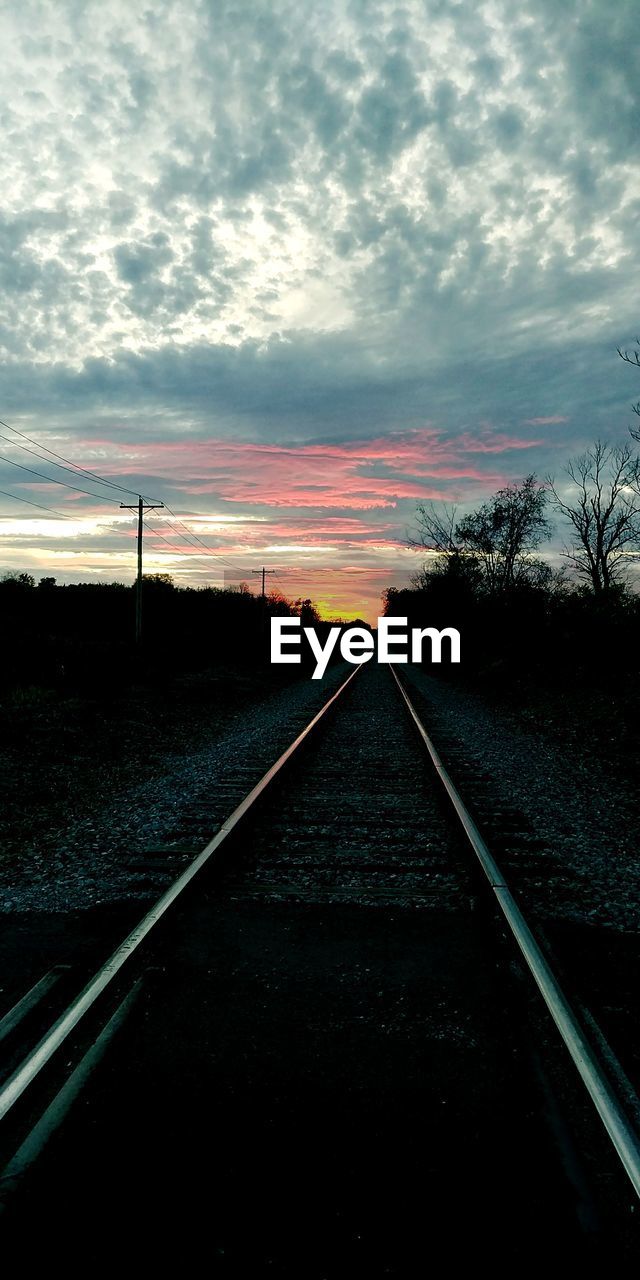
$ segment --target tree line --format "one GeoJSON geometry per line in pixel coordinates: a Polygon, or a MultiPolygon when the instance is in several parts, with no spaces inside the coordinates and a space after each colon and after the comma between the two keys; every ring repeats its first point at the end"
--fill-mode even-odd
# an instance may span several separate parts
{"type": "MultiPolygon", "coordinates": [[[[406,591],[390,588],[383,594],[383,613],[408,617],[409,626],[454,626],[463,633],[463,670],[510,667],[522,673],[584,672],[590,677],[633,665],[640,647],[640,595],[628,590],[640,551],[640,456],[629,443],[618,447],[598,440],[582,454],[570,460],[561,479],[532,475],[502,488],[470,514],[430,503],[418,505],[414,547],[430,554],[406,591]],[[562,553],[573,572],[570,577],[539,554],[554,532],[554,518],[564,524],[566,536],[562,553]]],[[[143,582],[146,646],[133,657],[133,588],[119,583],[58,585],[53,577],[34,578],[27,573],[7,573],[0,580],[0,604],[4,625],[0,632],[0,687],[27,680],[125,680],[151,662],[159,671],[227,662],[255,667],[268,664],[268,618],[274,614],[299,614],[303,625],[327,631],[311,599],[289,600],[275,591],[262,600],[243,586],[223,589],[177,587],[168,575],[147,575],[143,582]]],[[[640,369],[640,339],[634,351],[619,351],[622,360],[640,369]]],[[[631,441],[640,443],[640,428],[630,428],[631,441]]],[[[640,418],[640,403],[632,407],[640,418]]]]}
{"type": "Polygon", "coordinates": [[[564,576],[535,553],[554,531],[550,510],[564,519],[568,535],[561,552],[577,578],[600,596],[629,581],[640,554],[640,457],[628,443],[618,448],[597,440],[587,451],[569,461],[565,470],[569,482],[557,483],[552,475],[540,482],[534,473],[501,489],[475,511],[459,518],[455,507],[438,507],[433,503],[417,506],[418,536],[411,544],[432,552],[432,562],[418,574],[415,585],[421,585],[432,572],[494,595],[526,584],[558,588],[564,576]]]}
{"type": "MultiPolygon", "coordinates": [[[[417,529],[409,545],[428,554],[406,590],[391,588],[384,594],[384,610],[388,615],[407,616],[410,625],[456,626],[463,636],[462,678],[472,675],[503,680],[584,681],[591,687],[616,684],[623,673],[634,673],[640,648],[640,595],[636,588],[640,553],[640,456],[634,447],[640,440],[640,429],[629,428],[631,440],[618,446],[599,439],[581,454],[569,460],[560,477],[532,475],[500,489],[473,511],[465,513],[444,504],[424,503],[417,506],[417,529]],[[557,530],[562,533],[564,568],[553,564],[541,552],[557,530]]],[[[634,351],[619,351],[621,358],[640,369],[640,339],[634,351]]],[[[633,410],[640,417],[640,402],[633,410]]]]}
{"type": "MultiPolygon", "coordinates": [[[[0,691],[30,683],[86,691],[105,684],[117,689],[138,678],[163,678],[172,672],[199,670],[227,665],[249,672],[269,668],[269,620],[272,615],[299,616],[303,626],[315,626],[323,643],[331,623],[322,621],[311,598],[288,599],[277,590],[262,598],[251,592],[247,584],[223,588],[177,586],[169,574],[152,574],[143,576],[143,645],[134,643],[135,587],[116,582],[59,584],[53,576],[36,578],[27,572],[7,572],[0,577],[0,691]]],[[[283,681],[313,670],[313,656],[304,644],[302,669],[274,668],[273,677],[283,681]]]]}
{"type": "MultiPolygon", "coordinates": [[[[640,554],[640,456],[629,442],[618,447],[598,439],[591,447],[569,461],[559,482],[550,474],[542,482],[532,473],[519,483],[502,488],[475,511],[459,518],[456,507],[419,504],[417,510],[418,535],[410,545],[432,552],[432,561],[416,578],[414,585],[425,585],[429,574],[444,575],[451,581],[494,595],[526,584],[557,588],[564,577],[534,553],[553,535],[552,512],[563,520],[567,537],[561,550],[576,578],[600,597],[629,582],[640,554]]],[[[617,349],[622,360],[640,369],[640,339],[633,351],[617,349]]],[[[633,442],[640,442],[640,429],[628,428],[633,442]]],[[[640,402],[631,407],[640,418],[640,402]]]]}

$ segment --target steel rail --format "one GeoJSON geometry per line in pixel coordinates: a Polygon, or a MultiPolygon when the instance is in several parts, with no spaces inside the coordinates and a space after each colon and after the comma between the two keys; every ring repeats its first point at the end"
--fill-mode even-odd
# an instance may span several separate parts
{"type": "Polygon", "coordinates": [[[571,1006],[522,913],[503,875],[460,796],[393,665],[391,670],[416,727],[475,854],[485,874],[495,898],[552,1018],[587,1090],[636,1193],[640,1199],[640,1139],[621,1106],[571,1006]]]}
{"type": "Polygon", "coordinates": [[[131,956],[170,907],[226,840],[334,704],[357,674],[361,667],[356,666],[354,670],[290,745],[281,755],[222,824],[212,839],[166,891],[93,976],[83,990],[61,1015],[33,1050],[29,1053],[0,1090],[0,1120],[6,1115],[131,956]]]}
{"type": "Polygon", "coordinates": [[[0,1021],[0,1042],[7,1038],[37,1007],[46,997],[51,990],[60,980],[63,974],[68,970],[68,966],[59,965],[51,969],[42,976],[17,1002],[4,1016],[0,1021]]]}
{"type": "Polygon", "coordinates": [[[18,1149],[3,1170],[0,1179],[0,1214],[6,1207],[8,1196],[17,1189],[24,1176],[35,1163],[54,1134],[62,1125],[85,1085],[105,1055],[107,1050],[126,1019],[141,990],[144,977],[139,977],[135,981],[75,1068],[66,1079],[58,1092],[42,1113],[18,1149]]]}

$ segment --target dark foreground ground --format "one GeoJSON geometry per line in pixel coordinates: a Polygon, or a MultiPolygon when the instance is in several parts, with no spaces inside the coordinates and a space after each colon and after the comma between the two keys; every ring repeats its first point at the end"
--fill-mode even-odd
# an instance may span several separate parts
{"type": "Polygon", "coordinates": [[[110,1262],[204,1268],[212,1276],[363,1277],[439,1275],[457,1264],[489,1264],[497,1274],[533,1263],[576,1263],[619,1254],[567,1177],[524,1028],[517,1022],[493,965],[464,918],[419,919],[358,908],[237,907],[208,900],[176,935],[175,967],[154,977],[99,1077],[90,1102],[80,1105],[63,1141],[53,1142],[26,1199],[4,1219],[6,1245],[27,1266],[43,1256],[73,1266],[110,1262]]]}
{"type": "Polygon", "coordinates": [[[272,671],[225,665],[200,672],[149,674],[116,692],[111,681],[103,688],[98,670],[91,684],[76,688],[29,685],[4,690],[0,695],[0,858],[5,864],[35,840],[45,838],[51,830],[68,827],[74,820],[105,805],[114,793],[155,776],[169,751],[179,754],[194,750],[220,732],[236,718],[287,686],[288,681],[272,671]]]}
{"type": "MultiPolygon", "coordinates": [[[[91,1266],[169,1268],[220,1276],[321,1278],[444,1275],[457,1265],[506,1275],[554,1265],[632,1274],[637,1248],[627,1186],[581,1093],[576,1090],[540,1008],[470,892],[469,872],[422,764],[388,674],[370,669],[349,694],[348,717],[336,720],[302,767],[292,799],[285,786],[271,801],[261,835],[243,833],[224,880],[198,882],[145,957],[142,992],[94,1080],[23,1191],[5,1188],[4,1247],[13,1264],[62,1263],[69,1275],[91,1266]]],[[[105,933],[132,922],[140,911],[133,903],[69,915],[69,958],[78,966],[95,958],[95,924],[105,933]]],[[[61,933],[52,916],[15,919],[4,952],[16,957],[21,938],[35,968],[55,958],[61,933]]]]}

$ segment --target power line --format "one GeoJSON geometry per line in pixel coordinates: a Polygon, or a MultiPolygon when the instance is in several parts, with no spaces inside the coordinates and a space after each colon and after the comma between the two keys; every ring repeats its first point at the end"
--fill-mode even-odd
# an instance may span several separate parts
{"type": "MultiPolygon", "coordinates": [[[[204,562],[209,558],[197,553],[189,553],[171,542],[153,526],[147,520],[143,520],[144,525],[152,537],[160,540],[166,545],[178,556],[190,561],[194,559],[204,562]]],[[[59,518],[68,520],[76,518],[51,508],[0,489],[0,495],[5,496],[18,502],[46,512],[59,518]]],[[[263,570],[256,570],[242,569],[238,566],[240,576],[244,578],[253,573],[262,574],[263,570]]],[[[264,569],[264,574],[271,573],[278,577],[282,571],[264,569]]],[[[121,536],[128,536],[122,531],[115,530],[116,536],[119,532],[121,536]]],[[[292,571],[284,570],[285,574],[292,571]]],[[[210,555],[216,555],[212,551],[210,555]]]]}
{"type": "MultiPolygon", "coordinates": [[[[165,508],[192,538],[196,540],[206,550],[208,554],[215,556],[229,564],[231,568],[239,569],[239,566],[218,552],[215,552],[210,548],[204,542],[200,537],[186,526],[179,518],[175,512],[165,503],[165,508]]],[[[168,520],[167,523],[171,524],[168,520]]]]}
{"type": "MultiPolygon", "coordinates": [[[[165,518],[165,524],[174,532],[176,536],[181,538],[191,546],[198,544],[203,547],[208,556],[215,558],[218,561],[226,564],[237,572],[244,573],[240,566],[221,554],[208,547],[196,534],[192,534],[192,538],[186,535],[192,532],[187,529],[187,534],[181,533],[174,525],[171,521],[165,518]]],[[[188,528],[181,521],[177,521],[186,529],[188,528]]],[[[172,510],[165,504],[164,504],[165,510],[172,510]]]]}
{"type": "MultiPolygon", "coordinates": [[[[196,552],[191,554],[180,547],[176,547],[147,520],[143,521],[151,536],[164,542],[175,554],[188,560],[196,559],[205,562],[211,556],[221,559],[215,552],[205,547],[208,553],[207,557],[196,552]]],[[[0,489],[0,495],[55,516],[60,519],[73,520],[79,517],[63,513],[42,504],[37,503],[10,492],[0,489]]],[[[278,579],[282,575],[296,575],[304,577],[306,572],[303,568],[283,568],[269,571],[278,579]]],[[[232,565],[237,569],[240,576],[246,578],[252,573],[259,573],[263,571],[232,565]]],[[[328,572],[340,571],[334,568],[320,569],[316,567],[311,572],[328,572]]],[[[118,536],[128,536],[124,531],[112,530],[118,536]]],[[[171,527],[171,522],[165,522],[171,527]]],[[[0,519],[5,518],[0,515],[0,519]]]]}
{"type": "MultiPolygon", "coordinates": [[[[185,559],[189,562],[193,560],[198,560],[206,563],[208,558],[197,552],[190,553],[182,548],[174,545],[147,520],[144,523],[151,536],[162,541],[166,545],[177,555],[185,559]]],[[[238,576],[243,579],[249,578],[253,570],[238,567],[238,576]]]]}
{"type": "Polygon", "coordinates": [[[4,490],[0,490],[0,495],[8,497],[14,500],[47,512],[55,515],[63,519],[73,519],[74,517],[61,513],[41,504],[38,504],[4,490]]]}
{"type": "MultiPolygon", "coordinates": [[[[52,464],[72,474],[84,474],[104,485],[138,497],[136,491],[121,485],[82,466],[41,444],[36,440],[0,419],[0,425],[33,444],[41,451],[61,461],[52,464]]],[[[205,549],[206,553],[222,561],[238,572],[242,572],[239,566],[227,557],[218,552],[213,551],[193,530],[189,529],[174,511],[166,504],[162,504],[187,534],[175,531],[177,536],[185,539],[187,535],[205,549]]],[[[14,446],[20,448],[36,457],[42,455],[0,434],[0,438],[14,446]]],[[[67,483],[24,466],[24,470],[47,480],[51,483],[67,483]]],[[[68,487],[93,497],[103,497],[95,492],[67,484],[68,487]]],[[[15,466],[21,466],[10,459],[2,459],[15,466]]],[[[147,495],[143,495],[151,505],[155,505],[147,495]]],[[[104,501],[116,501],[105,497],[104,501]]],[[[171,521],[166,522],[171,527],[171,521]]]]}
{"type": "Polygon", "coordinates": [[[262,566],[260,570],[252,570],[252,574],[261,574],[261,597],[264,602],[266,596],[266,576],[275,573],[275,569],[269,569],[264,566],[262,566]]]}
{"type": "MultiPolygon", "coordinates": [[[[67,466],[60,462],[49,462],[49,465],[55,465],[57,468],[75,476],[79,474],[87,474],[97,482],[126,493],[132,493],[134,492],[123,486],[118,485],[82,468],[74,468],[73,465],[67,466]]],[[[40,460],[49,461],[34,450],[0,433],[0,439],[8,443],[13,447],[19,448],[40,460]]],[[[52,482],[56,482],[55,477],[51,477],[52,482]]],[[[115,499],[108,499],[112,501],[115,499]]]]}
{"type": "MultiPolygon", "coordinates": [[[[59,460],[50,464],[73,475],[86,475],[100,484],[137,497],[136,492],[72,461],[0,419],[0,425],[36,447],[42,453],[38,453],[0,433],[0,438],[14,447],[19,448],[38,459],[43,452],[59,460]]],[[[149,501],[148,506],[162,505],[181,529],[176,528],[171,520],[166,519],[166,523],[175,535],[191,546],[201,546],[208,556],[232,569],[242,577],[253,571],[246,570],[228,557],[210,548],[199,535],[189,528],[175,511],[167,504],[156,504],[149,501]]],[[[0,460],[52,484],[56,484],[107,503],[117,504],[117,500],[65,481],[14,461],[0,454],[0,460]]],[[[44,510],[54,511],[28,500],[16,498],[16,500],[44,510]]],[[[179,548],[171,547],[178,554],[183,554],[179,548]]],[[[53,512],[64,518],[72,517],[53,512]]],[[[7,492],[8,497],[16,496],[7,492]]],[[[163,537],[157,532],[156,537],[163,537]]]]}
{"type": "MultiPolygon", "coordinates": [[[[168,526],[175,532],[176,536],[181,537],[185,542],[194,547],[200,547],[209,555],[224,563],[231,568],[238,570],[239,566],[222,553],[215,551],[211,548],[197,535],[188,531],[182,534],[173,522],[167,521],[168,526]]],[[[179,523],[183,529],[187,528],[180,520],[179,523]]]]}
{"type": "MultiPolygon", "coordinates": [[[[106,485],[127,493],[137,496],[135,491],[110,480],[78,464],[43,445],[4,421],[0,419],[0,425],[18,435],[23,439],[27,440],[37,448],[55,458],[68,465],[61,469],[72,469],[72,473],[80,472],[87,475],[106,485]]],[[[16,447],[20,447],[31,453],[25,446],[21,446],[16,443],[16,447]]]]}
{"type": "MultiPolygon", "coordinates": [[[[190,561],[194,559],[204,562],[212,557],[220,560],[216,553],[209,549],[202,543],[208,553],[206,557],[198,552],[188,552],[182,548],[177,547],[145,519],[144,524],[151,536],[162,541],[178,556],[190,561]]],[[[36,509],[65,520],[77,519],[77,517],[60,512],[43,504],[36,503],[13,493],[0,489],[0,495],[36,509]]],[[[233,565],[241,577],[247,577],[252,571],[233,565]]],[[[116,535],[127,536],[123,531],[115,530],[116,535]]],[[[181,538],[185,535],[178,534],[181,538]]],[[[30,471],[30,468],[22,468],[30,471]]],[[[166,522],[171,526],[170,522],[166,522]]]]}
{"type": "Polygon", "coordinates": [[[4,455],[0,455],[0,460],[4,461],[13,466],[47,481],[90,496],[104,502],[112,502],[118,506],[117,500],[105,497],[106,496],[69,484],[69,483],[50,476],[16,462],[4,455]]]}
{"type": "MultiPolygon", "coordinates": [[[[66,520],[73,520],[78,518],[64,513],[63,513],[42,504],[35,503],[32,501],[7,491],[0,489],[0,495],[7,497],[25,505],[27,505],[38,510],[44,511],[61,519],[66,520]]],[[[123,531],[117,530],[113,530],[116,536],[126,536],[123,531]]],[[[4,516],[0,516],[0,519],[4,519],[4,516]]]]}
{"type": "MultiPolygon", "coordinates": [[[[46,512],[64,520],[77,520],[79,517],[60,512],[43,504],[39,504],[10,492],[6,491],[0,489],[0,495],[4,496],[29,506],[46,512]]],[[[129,536],[122,530],[110,528],[109,532],[115,536],[125,537],[129,536]]],[[[0,514],[0,519],[6,518],[0,514]]]]}
{"type": "MultiPolygon", "coordinates": [[[[71,474],[85,474],[102,484],[137,497],[136,491],[121,485],[82,466],[41,444],[29,436],[8,424],[4,420],[0,420],[0,425],[13,432],[43,452],[61,461],[52,463],[61,469],[67,471],[71,474]]],[[[208,554],[225,561],[233,568],[239,569],[232,561],[209,548],[200,537],[185,525],[178,515],[167,504],[163,504],[165,508],[174,518],[187,534],[206,550],[208,554]]],[[[36,457],[42,456],[23,445],[21,445],[7,437],[0,434],[0,438],[14,446],[23,450],[36,457]]],[[[78,490],[93,496],[99,496],[87,490],[78,490]]],[[[59,482],[53,477],[45,477],[53,483],[59,482]]],[[[104,499],[108,501],[116,501],[112,499],[104,499]]],[[[177,536],[184,537],[184,533],[177,536]]],[[[36,475],[41,473],[32,472],[36,475]]],[[[5,460],[11,462],[10,458],[5,460]]],[[[68,486],[74,489],[75,486],[68,486]]]]}
{"type": "Polygon", "coordinates": [[[137,567],[136,590],[136,612],[135,633],[136,643],[140,645],[142,638],[142,590],[143,568],[143,540],[144,510],[161,508],[164,504],[146,504],[140,494],[136,506],[120,503],[121,509],[128,509],[137,511],[137,567]]]}
{"type": "Polygon", "coordinates": [[[196,552],[190,554],[181,547],[177,547],[151,525],[148,520],[144,521],[145,526],[153,537],[162,541],[177,555],[188,560],[197,559],[204,561],[208,558],[196,552]]]}
{"type": "MultiPolygon", "coordinates": [[[[162,541],[177,555],[183,558],[189,562],[193,560],[198,560],[202,562],[207,562],[210,557],[205,556],[196,551],[190,552],[181,547],[177,547],[145,519],[144,524],[147,529],[153,537],[162,541]]],[[[244,578],[250,575],[251,570],[242,570],[238,575],[244,578]]]]}
{"type": "MultiPolygon", "coordinates": [[[[116,499],[90,491],[57,478],[38,471],[17,462],[0,454],[0,459],[17,468],[45,480],[50,483],[56,484],[74,491],[79,492],[98,499],[98,500],[116,505],[123,506],[124,504],[118,504],[116,499]]],[[[197,535],[193,534],[193,538],[206,550],[208,555],[227,564],[231,567],[239,571],[239,567],[225,557],[209,548],[206,545],[197,535]]],[[[187,536],[176,529],[177,536],[182,538],[187,542],[187,536]]],[[[0,434],[0,439],[8,439],[0,434]]],[[[125,492],[134,492],[124,488],[125,492]]],[[[25,449],[27,446],[21,446],[16,446],[25,449]]],[[[149,504],[152,506],[165,504],[149,504]]],[[[25,450],[31,454],[32,450],[25,450]]],[[[181,525],[183,523],[176,517],[181,525]]],[[[58,463],[52,464],[58,466],[58,463]]],[[[170,521],[166,522],[171,525],[170,521]]],[[[186,525],[182,526],[186,529],[186,525]]]]}

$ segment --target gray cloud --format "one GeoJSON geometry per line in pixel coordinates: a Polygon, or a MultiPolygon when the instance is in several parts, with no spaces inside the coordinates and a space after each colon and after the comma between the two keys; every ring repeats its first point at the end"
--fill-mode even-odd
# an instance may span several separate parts
{"type": "Polygon", "coordinates": [[[622,437],[637,389],[616,363],[615,346],[629,342],[638,327],[634,259],[640,203],[638,173],[640,56],[632,3],[447,0],[322,0],[310,7],[283,0],[181,0],[140,9],[118,0],[52,6],[28,0],[1,18],[6,55],[2,100],[4,209],[0,222],[0,342],[3,358],[2,413],[23,421],[61,424],[81,435],[114,417],[140,438],[218,435],[259,440],[356,438],[435,420],[446,434],[478,429],[486,422],[516,432],[525,419],[563,417],[568,423],[540,427],[548,443],[532,458],[544,471],[562,445],[579,448],[597,432],[622,437]]]}

